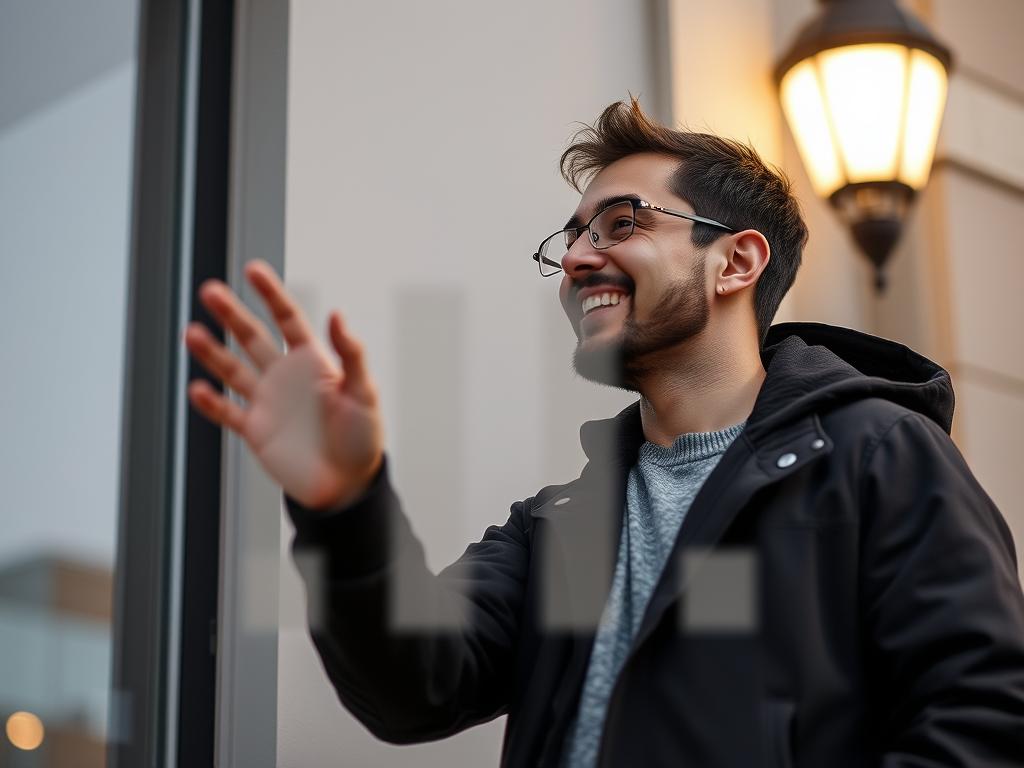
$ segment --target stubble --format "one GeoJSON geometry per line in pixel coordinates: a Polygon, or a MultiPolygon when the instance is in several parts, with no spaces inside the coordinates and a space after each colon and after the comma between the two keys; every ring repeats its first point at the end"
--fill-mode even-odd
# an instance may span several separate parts
{"type": "Polygon", "coordinates": [[[704,287],[705,273],[704,259],[696,258],[689,277],[667,289],[643,323],[636,321],[636,306],[632,302],[620,333],[615,339],[599,344],[585,345],[582,341],[578,342],[573,358],[573,369],[582,377],[593,382],[630,391],[638,391],[640,382],[657,367],[665,354],[703,331],[709,320],[710,308],[704,287]]]}

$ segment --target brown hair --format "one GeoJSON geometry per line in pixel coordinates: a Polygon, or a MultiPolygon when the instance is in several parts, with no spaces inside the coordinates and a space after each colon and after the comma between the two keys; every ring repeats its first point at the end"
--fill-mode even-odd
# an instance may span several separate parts
{"type": "MultiPolygon", "coordinates": [[[[737,230],[754,229],[763,234],[770,246],[771,256],[755,287],[754,307],[761,344],[782,299],[794,281],[808,233],[788,178],[780,168],[766,164],[751,146],[710,134],[674,130],[656,122],[645,114],[634,96],[629,104],[620,101],[606,107],[593,126],[586,126],[575,134],[560,161],[561,174],[577,191],[581,191],[581,184],[615,161],[631,155],[650,152],[678,158],[680,163],[670,182],[672,192],[689,203],[697,214],[717,220],[737,230]]],[[[718,228],[695,223],[692,230],[692,243],[704,248],[726,233],[718,228]]]]}

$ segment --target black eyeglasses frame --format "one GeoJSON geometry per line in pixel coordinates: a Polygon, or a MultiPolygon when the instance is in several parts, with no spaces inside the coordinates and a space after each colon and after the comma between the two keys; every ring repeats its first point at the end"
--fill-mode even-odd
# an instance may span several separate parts
{"type": "MultiPolygon", "coordinates": [[[[635,228],[635,218],[637,210],[646,210],[663,213],[721,229],[727,232],[734,233],[738,230],[709,218],[655,205],[639,198],[628,197],[621,200],[616,201],[596,212],[585,225],[558,230],[542,240],[531,259],[538,262],[538,267],[542,277],[550,277],[562,271],[561,265],[540,255],[546,244],[557,236],[570,232],[574,233],[577,239],[585,229],[591,234],[591,245],[598,250],[602,250],[610,248],[625,241],[632,235],[635,228]],[[597,245],[594,239],[595,234],[590,227],[593,221],[610,209],[628,202],[632,209],[633,223],[630,228],[630,232],[621,239],[603,246],[597,245]],[[544,263],[556,270],[547,275],[543,272],[544,263]]],[[[575,239],[568,247],[575,243],[575,239]]]]}

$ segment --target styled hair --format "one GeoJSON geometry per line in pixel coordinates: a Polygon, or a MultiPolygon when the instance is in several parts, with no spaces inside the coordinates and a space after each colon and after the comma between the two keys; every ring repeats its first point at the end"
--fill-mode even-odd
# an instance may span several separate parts
{"type": "MultiPolygon", "coordinates": [[[[755,229],[765,236],[770,248],[770,260],[755,285],[754,307],[761,345],[782,300],[794,281],[808,233],[797,201],[791,192],[791,182],[781,169],[765,163],[753,147],[733,140],[709,134],[674,130],[657,122],[644,113],[635,97],[631,97],[630,103],[616,102],[606,107],[595,123],[578,131],[561,157],[560,167],[563,177],[577,190],[597,173],[618,160],[638,153],[654,153],[677,158],[680,162],[670,181],[671,192],[691,204],[696,214],[716,220],[736,230],[755,229]]],[[[727,232],[695,222],[692,229],[692,243],[699,248],[705,248],[727,232]]]]}

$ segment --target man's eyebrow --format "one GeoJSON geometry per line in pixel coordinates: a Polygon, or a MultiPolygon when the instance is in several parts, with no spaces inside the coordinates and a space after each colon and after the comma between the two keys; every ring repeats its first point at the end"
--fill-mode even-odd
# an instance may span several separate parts
{"type": "MultiPolygon", "coordinates": [[[[641,200],[640,196],[634,193],[623,194],[606,197],[596,202],[593,208],[594,213],[599,212],[612,205],[629,200],[641,200]]],[[[566,223],[563,229],[576,229],[583,226],[582,219],[579,213],[574,213],[566,223]]]]}

